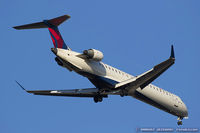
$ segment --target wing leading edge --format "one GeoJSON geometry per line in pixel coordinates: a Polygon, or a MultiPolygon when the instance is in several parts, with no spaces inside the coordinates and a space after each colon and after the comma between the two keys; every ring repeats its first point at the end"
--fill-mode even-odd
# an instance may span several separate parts
{"type": "Polygon", "coordinates": [[[169,68],[171,66],[175,63],[175,57],[173,45],[171,47],[171,53],[170,58],[153,67],[153,68],[146,72],[142,74],[130,79],[119,83],[115,85],[115,88],[123,87],[128,86],[134,87],[136,90],[139,86],[142,89],[152,82],[153,81],[169,68]]]}

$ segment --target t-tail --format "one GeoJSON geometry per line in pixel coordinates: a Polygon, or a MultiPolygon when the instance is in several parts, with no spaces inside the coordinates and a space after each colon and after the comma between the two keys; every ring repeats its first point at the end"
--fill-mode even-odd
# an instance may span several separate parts
{"type": "Polygon", "coordinates": [[[70,50],[70,49],[65,43],[59,31],[58,26],[65,21],[71,17],[67,15],[64,15],[62,16],[48,20],[45,20],[41,22],[34,23],[18,26],[12,28],[14,28],[18,30],[27,29],[33,29],[44,28],[48,28],[49,32],[50,32],[51,38],[53,42],[55,48],[59,48],[66,49],[70,50]]]}

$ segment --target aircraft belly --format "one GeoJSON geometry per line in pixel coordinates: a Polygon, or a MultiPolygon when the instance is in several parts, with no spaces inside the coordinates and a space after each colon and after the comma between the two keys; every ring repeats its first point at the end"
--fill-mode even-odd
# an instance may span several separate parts
{"type": "Polygon", "coordinates": [[[79,66],[71,62],[65,61],[64,63],[64,67],[65,67],[69,70],[75,70],[73,71],[77,72],[81,70],[83,69],[79,66]]]}
{"type": "MultiPolygon", "coordinates": [[[[176,112],[173,111],[171,105],[172,105],[171,100],[164,98],[160,96],[155,93],[151,92],[149,96],[147,90],[146,92],[144,91],[136,90],[132,96],[137,99],[153,106],[164,111],[173,115],[177,116],[176,112]]],[[[148,87],[147,89],[149,89],[148,87]]]]}

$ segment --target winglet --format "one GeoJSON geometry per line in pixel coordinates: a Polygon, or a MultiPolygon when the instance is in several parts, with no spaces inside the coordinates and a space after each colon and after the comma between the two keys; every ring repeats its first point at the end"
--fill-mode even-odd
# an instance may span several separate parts
{"type": "Polygon", "coordinates": [[[171,53],[170,58],[175,58],[174,49],[172,44],[171,46],[171,53]]]}
{"type": "Polygon", "coordinates": [[[21,88],[27,92],[27,91],[19,82],[15,80],[15,81],[21,88]]]}

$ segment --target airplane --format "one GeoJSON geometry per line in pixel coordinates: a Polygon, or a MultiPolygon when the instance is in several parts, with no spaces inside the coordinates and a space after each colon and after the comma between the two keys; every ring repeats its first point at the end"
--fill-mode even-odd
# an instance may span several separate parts
{"type": "Polygon", "coordinates": [[[77,97],[86,97],[93,98],[95,103],[103,101],[103,98],[107,98],[109,94],[110,95],[119,95],[122,97],[126,96],[130,96],[144,102],[168,113],[178,117],[177,125],[182,125],[182,118],[188,118],[188,111],[186,106],[180,97],[156,86],[151,83],[170,67],[175,63],[175,57],[173,45],[171,45],[171,54],[169,58],[161,63],[156,65],[151,69],[137,76],[133,76],[129,74],[111,66],[102,62],[104,56],[102,52],[95,49],[91,49],[85,50],[81,53],[73,51],[70,47],[66,45],[59,31],[58,26],[62,23],[71,17],[68,15],[64,15],[59,17],[47,20],[44,20],[40,22],[34,23],[18,26],[12,27],[18,30],[29,29],[48,28],[53,42],[54,46],[51,50],[55,55],[55,60],[59,66],[63,67],[69,70],[69,71],[73,71],[87,78],[95,87],[91,88],[82,89],[60,90],[26,90],[20,83],[16,81],[19,86],[27,92],[36,95],[62,96],[77,97]]]}

